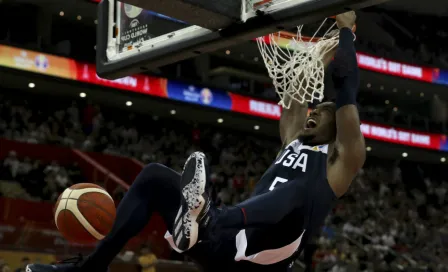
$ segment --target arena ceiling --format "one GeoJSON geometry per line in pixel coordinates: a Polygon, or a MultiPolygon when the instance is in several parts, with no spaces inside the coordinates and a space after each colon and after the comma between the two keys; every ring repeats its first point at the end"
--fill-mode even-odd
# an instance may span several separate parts
{"type": "MultiPolygon", "coordinates": [[[[2,3],[28,3],[43,7],[48,10],[51,10],[58,13],[62,10],[65,10],[80,13],[81,16],[88,18],[96,18],[96,5],[95,1],[89,0],[3,0],[2,3]]],[[[390,0],[390,1],[377,7],[379,8],[417,13],[431,15],[448,16],[448,1],[444,0],[428,0],[424,1],[418,0],[390,0]]]]}
{"type": "Polygon", "coordinates": [[[417,0],[392,0],[389,2],[382,5],[381,4],[381,8],[400,11],[405,11],[422,14],[444,16],[448,16],[448,1],[444,0],[429,0],[425,1],[417,0]]]}
{"type": "MultiPolygon", "coordinates": [[[[228,68],[243,67],[247,67],[241,64],[250,65],[250,69],[246,69],[246,71],[252,71],[252,75],[245,75],[250,78],[255,76],[259,82],[269,82],[270,80],[265,73],[265,68],[261,60],[254,42],[249,42],[230,48],[232,53],[226,56],[226,49],[212,53],[213,55],[229,61],[233,62],[233,66],[222,65],[211,70],[211,75],[228,73],[228,68]],[[257,63],[253,61],[257,56],[259,60],[257,63]],[[243,54],[244,58],[240,58],[243,54]]],[[[96,16],[96,4],[90,0],[3,0],[3,3],[32,3],[44,7],[46,11],[58,14],[63,10],[65,14],[65,18],[74,20],[84,24],[90,24],[92,28],[96,26],[94,23],[96,16]],[[76,18],[79,15],[83,17],[81,21],[76,18]]],[[[406,80],[365,71],[362,71],[362,84],[365,86],[370,83],[374,86],[378,86],[377,91],[389,92],[398,86],[398,89],[409,90],[413,93],[419,94],[423,90],[430,97],[434,94],[438,93],[443,98],[447,100],[448,94],[443,86],[435,85],[429,85],[424,83],[406,80]],[[384,86],[384,90],[379,89],[380,86],[384,86]]],[[[444,0],[429,0],[425,1],[415,0],[390,0],[390,1],[370,10],[366,10],[366,14],[372,13],[381,8],[404,10],[402,9],[415,10],[426,13],[432,13],[445,11],[448,6],[448,1],[444,0]]],[[[369,20],[370,17],[360,16],[363,22],[374,24],[374,20],[369,20]]],[[[378,40],[381,29],[375,29],[373,38],[378,40]]],[[[415,99],[421,99],[417,94],[415,99]]],[[[241,73],[242,68],[238,71],[232,71],[241,73]]],[[[96,41],[92,41],[92,47],[96,41]]],[[[371,32],[367,31],[367,34],[371,32]]]]}

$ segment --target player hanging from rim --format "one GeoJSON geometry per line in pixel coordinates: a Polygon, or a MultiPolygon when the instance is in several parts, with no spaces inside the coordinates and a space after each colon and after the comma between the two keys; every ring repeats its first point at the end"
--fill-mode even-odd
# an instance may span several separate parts
{"type": "MultiPolygon", "coordinates": [[[[69,263],[65,262],[55,265],[30,264],[26,272],[105,272],[112,261],[128,241],[143,229],[155,211],[161,215],[169,230],[165,236],[174,249],[192,258],[206,271],[290,271],[294,259],[315,232],[321,227],[335,200],[347,191],[354,177],[365,161],[365,144],[360,128],[360,122],[356,104],[359,76],[352,30],[356,17],[353,11],[335,16],[340,33],[339,43],[332,64],[332,77],[336,91],[336,103],[325,102],[317,105],[307,117],[308,105],[294,102],[289,109],[283,111],[280,122],[280,131],[283,147],[277,158],[260,180],[250,198],[234,207],[219,209],[213,206],[206,192],[208,185],[207,163],[204,154],[197,152],[192,154],[186,162],[182,175],[160,164],[149,164],[140,173],[118,207],[116,220],[112,230],[97,246],[91,255],[69,263]]],[[[324,63],[329,64],[333,55],[327,55],[324,63]]]]}

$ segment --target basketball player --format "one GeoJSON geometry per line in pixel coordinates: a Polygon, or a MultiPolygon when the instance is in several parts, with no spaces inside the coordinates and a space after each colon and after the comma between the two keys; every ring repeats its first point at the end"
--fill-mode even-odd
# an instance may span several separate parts
{"type": "Polygon", "coordinates": [[[213,206],[206,192],[208,184],[207,162],[204,154],[197,152],[190,156],[181,175],[162,165],[149,163],[139,174],[117,209],[117,216],[112,231],[98,245],[92,254],[70,263],[66,262],[52,266],[34,264],[27,266],[27,272],[106,272],[108,266],[126,243],[143,229],[148,222],[153,212],[158,212],[163,218],[169,231],[165,236],[174,249],[192,258],[206,271],[291,271],[292,262],[312,236],[322,225],[335,200],[346,192],[365,159],[365,144],[360,129],[360,121],[355,104],[359,77],[352,31],[356,17],[353,11],[336,16],[340,34],[340,41],[334,57],[332,77],[337,94],[335,103],[323,103],[316,106],[307,117],[308,105],[294,102],[290,109],[283,111],[280,122],[280,131],[283,147],[277,158],[259,181],[251,198],[235,206],[220,210],[213,206]]]}

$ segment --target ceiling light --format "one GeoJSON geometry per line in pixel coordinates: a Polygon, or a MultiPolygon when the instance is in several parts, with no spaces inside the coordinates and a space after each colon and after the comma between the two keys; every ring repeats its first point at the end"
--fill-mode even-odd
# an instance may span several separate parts
{"type": "Polygon", "coordinates": [[[408,158],[408,153],[404,152],[403,154],[402,152],[402,157],[406,158],[407,156],[408,158]]]}
{"type": "Polygon", "coordinates": [[[394,112],[397,112],[398,110],[397,106],[396,108],[395,106],[393,109],[394,112]]]}
{"type": "Polygon", "coordinates": [[[34,88],[35,87],[35,83],[30,82],[28,85],[29,88],[34,88]]]}
{"type": "Polygon", "coordinates": [[[98,20],[95,19],[94,22],[96,24],[98,24],[98,20]]]}
{"type": "Polygon", "coordinates": [[[217,120],[218,123],[222,123],[225,121],[221,118],[220,118],[218,119],[217,120]]]}
{"type": "Polygon", "coordinates": [[[85,98],[86,97],[86,93],[82,92],[78,95],[82,98],[85,98]]]}
{"type": "Polygon", "coordinates": [[[406,93],[408,95],[411,93],[410,90],[407,90],[406,93]]]}
{"type": "Polygon", "coordinates": [[[442,162],[446,162],[446,158],[444,157],[443,157],[439,160],[442,162]]]}
{"type": "Polygon", "coordinates": [[[385,100],[385,104],[389,104],[391,102],[389,100],[385,100]]]}
{"type": "Polygon", "coordinates": [[[126,104],[126,106],[132,106],[133,102],[132,104],[132,101],[127,101],[126,104]]]}
{"type": "Polygon", "coordinates": [[[254,130],[259,130],[260,128],[260,126],[259,125],[255,125],[254,128],[254,130]]]}
{"type": "Polygon", "coordinates": [[[393,88],[393,92],[397,92],[397,88],[393,88]]]}
{"type": "Polygon", "coordinates": [[[64,12],[62,11],[60,11],[59,15],[62,16],[64,16],[64,12]]]}
{"type": "Polygon", "coordinates": [[[367,149],[366,150],[369,152],[373,149],[369,146],[365,148],[367,149]]]}
{"type": "Polygon", "coordinates": [[[170,111],[171,116],[172,115],[175,115],[176,113],[176,109],[175,111],[174,109],[170,111]]]}
{"type": "Polygon", "coordinates": [[[77,18],[77,20],[81,20],[83,18],[79,15],[75,18],[77,18]]]}
{"type": "Polygon", "coordinates": [[[380,90],[384,90],[384,86],[380,86],[380,90]]]}
{"type": "Polygon", "coordinates": [[[225,51],[226,55],[230,55],[231,51],[229,50],[227,50],[225,51]]]}
{"type": "Polygon", "coordinates": [[[424,93],[422,91],[420,94],[420,97],[424,97],[424,93]]]}
{"type": "Polygon", "coordinates": [[[369,82],[367,85],[367,88],[370,88],[371,86],[371,84],[369,82]]]}

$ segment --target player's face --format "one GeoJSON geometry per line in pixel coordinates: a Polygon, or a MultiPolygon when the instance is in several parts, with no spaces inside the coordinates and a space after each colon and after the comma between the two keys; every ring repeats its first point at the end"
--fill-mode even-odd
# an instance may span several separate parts
{"type": "Polygon", "coordinates": [[[334,103],[330,102],[326,102],[318,105],[311,111],[309,115],[306,119],[302,130],[298,138],[304,143],[308,145],[317,145],[328,144],[333,142],[336,136],[336,119],[335,115],[336,111],[336,107],[334,103]]]}

